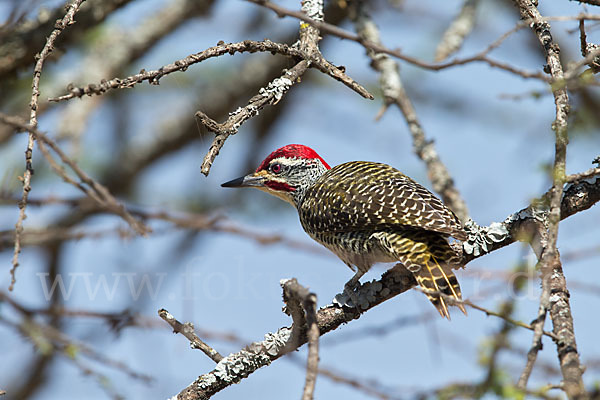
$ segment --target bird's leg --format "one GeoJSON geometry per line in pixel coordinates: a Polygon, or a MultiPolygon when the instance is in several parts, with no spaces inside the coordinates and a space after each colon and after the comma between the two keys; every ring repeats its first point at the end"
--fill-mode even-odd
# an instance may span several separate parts
{"type": "Polygon", "coordinates": [[[358,307],[359,303],[358,294],[356,290],[360,283],[359,281],[361,277],[366,273],[359,268],[358,267],[355,274],[344,286],[344,292],[351,300],[355,307],[358,307]]]}

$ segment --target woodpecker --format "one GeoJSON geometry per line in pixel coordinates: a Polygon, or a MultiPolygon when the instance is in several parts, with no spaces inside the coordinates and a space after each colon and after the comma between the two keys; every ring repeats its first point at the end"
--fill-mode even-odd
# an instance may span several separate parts
{"type": "MultiPolygon", "coordinates": [[[[278,197],[291,204],[297,209],[302,227],[309,236],[330,250],[356,273],[346,284],[345,289],[351,294],[361,278],[376,262],[399,262],[412,273],[416,280],[442,317],[450,318],[446,301],[439,292],[461,301],[460,286],[452,270],[462,266],[457,262],[458,257],[447,240],[451,237],[464,241],[467,236],[455,214],[427,189],[391,166],[380,163],[360,161],[347,162],[332,168],[311,148],[298,144],[290,144],[276,150],[263,160],[254,173],[223,183],[222,187],[253,187],[278,197]]],[[[459,308],[466,314],[464,307],[459,304],[459,308]]]]}

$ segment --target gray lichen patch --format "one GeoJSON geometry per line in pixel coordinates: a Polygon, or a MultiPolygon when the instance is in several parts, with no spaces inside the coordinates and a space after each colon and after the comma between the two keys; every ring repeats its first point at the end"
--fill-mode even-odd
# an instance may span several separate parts
{"type": "Polygon", "coordinates": [[[279,102],[283,96],[289,89],[292,85],[292,81],[288,78],[284,77],[274,79],[272,82],[270,82],[266,88],[261,88],[258,93],[264,97],[273,98],[275,103],[279,102]]]}
{"type": "Polygon", "coordinates": [[[463,248],[465,253],[477,256],[489,252],[490,248],[489,246],[495,242],[500,242],[504,240],[509,236],[509,232],[506,227],[506,223],[501,223],[495,222],[488,226],[480,226],[470,218],[465,224],[464,230],[469,234],[467,240],[463,242],[463,248]]]}

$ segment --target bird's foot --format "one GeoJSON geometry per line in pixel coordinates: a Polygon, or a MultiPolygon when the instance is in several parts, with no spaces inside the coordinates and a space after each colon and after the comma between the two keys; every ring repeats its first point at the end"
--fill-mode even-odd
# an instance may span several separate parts
{"type": "Polygon", "coordinates": [[[344,289],[343,294],[345,294],[349,299],[355,308],[360,304],[360,283],[358,282],[349,281],[344,285],[344,289]]]}
{"type": "Polygon", "coordinates": [[[371,301],[375,300],[375,295],[377,292],[382,290],[382,284],[376,281],[368,282],[362,285],[358,282],[349,281],[349,282],[345,284],[343,292],[336,295],[332,302],[335,304],[343,307],[356,308],[363,310],[368,309],[371,301]]]}

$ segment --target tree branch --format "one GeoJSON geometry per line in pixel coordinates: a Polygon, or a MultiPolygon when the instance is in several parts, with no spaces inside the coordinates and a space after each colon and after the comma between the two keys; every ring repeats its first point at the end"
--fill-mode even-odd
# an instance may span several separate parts
{"type": "MultiPolygon", "coordinates": [[[[572,314],[568,300],[569,296],[557,246],[558,228],[561,217],[561,207],[566,167],[566,152],[568,141],[568,121],[569,101],[566,87],[553,89],[556,108],[556,118],[553,124],[553,128],[555,132],[555,156],[553,170],[553,185],[550,190],[549,201],[547,240],[543,249],[539,264],[542,275],[543,294],[550,294],[549,301],[549,310],[553,325],[553,330],[558,338],[556,342],[558,355],[562,373],[565,392],[570,399],[578,399],[587,398],[582,378],[582,371],[576,345],[572,314]]],[[[549,23],[543,20],[534,2],[530,0],[515,0],[522,19],[533,21],[531,27],[537,37],[545,52],[548,70],[554,81],[560,81],[564,80],[563,70],[560,58],[560,50],[558,44],[553,41],[549,23]]],[[[540,302],[540,308],[545,307],[543,296],[540,302]]]]}
{"type": "Polygon", "coordinates": [[[165,309],[160,309],[158,312],[159,316],[172,327],[174,333],[180,333],[189,340],[191,348],[200,350],[217,364],[223,359],[222,355],[199,338],[194,331],[194,327],[192,323],[188,322],[183,324],[179,321],[165,309]]]}
{"type": "MultiPolygon", "coordinates": [[[[178,400],[207,399],[229,386],[247,377],[257,370],[306,343],[308,338],[305,330],[299,334],[297,343],[291,346],[293,328],[283,327],[275,333],[269,333],[265,335],[265,340],[252,343],[237,353],[231,354],[218,363],[214,370],[199,377],[191,384],[177,395],[178,400]]],[[[411,273],[407,271],[399,271],[394,269],[384,273],[380,280],[362,284],[359,291],[369,291],[372,300],[366,310],[361,310],[331,305],[319,309],[317,313],[317,323],[320,336],[336,329],[341,325],[360,317],[363,312],[417,285],[411,273]]]]}

